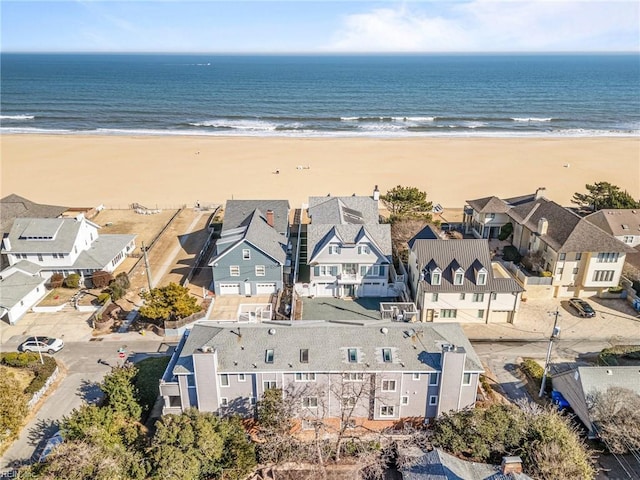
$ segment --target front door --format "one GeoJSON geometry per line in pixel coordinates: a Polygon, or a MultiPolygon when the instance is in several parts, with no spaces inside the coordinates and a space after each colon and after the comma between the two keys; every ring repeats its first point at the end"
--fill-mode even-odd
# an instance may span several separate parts
{"type": "Polygon", "coordinates": [[[246,281],[244,283],[244,293],[246,296],[250,296],[251,294],[251,283],[246,281]]]}
{"type": "Polygon", "coordinates": [[[356,286],[352,284],[348,284],[350,285],[345,285],[343,286],[344,290],[344,296],[349,297],[355,297],[355,293],[356,289],[355,288],[356,286]]]}

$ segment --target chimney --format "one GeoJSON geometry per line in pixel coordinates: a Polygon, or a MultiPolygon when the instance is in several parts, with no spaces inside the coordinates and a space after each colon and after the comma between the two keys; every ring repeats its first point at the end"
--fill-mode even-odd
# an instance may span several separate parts
{"type": "Polygon", "coordinates": [[[535,194],[535,198],[536,200],[542,198],[546,190],[546,187],[540,187],[536,190],[535,194]]]}
{"type": "Polygon", "coordinates": [[[10,252],[11,250],[11,245],[10,240],[8,234],[3,238],[3,246],[5,251],[10,252]]]}
{"type": "Polygon", "coordinates": [[[503,456],[500,470],[503,475],[506,475],[514,473],[521,474],[522,472],[522,459],[518,456],[503,456]]]}
{"type": "Polygon", "coordinates": [[[548,220],[543,217],[539,219],[537,229],[537,233],[541,236],[546,235],[548,228],[548,220]]]}
{"type": "Polygon", "coordinates": [[[373,192],[373,200],[378,201],[379,201],[380,195],[379,188],[378,190],[378,185],[375,185],[373,192]]]}
{"type": "Polygon", "coordinates": [[[269,226],[274,227],[274,211],[272,210],[267,210],[266,213],[266,220],[269,226]]]}

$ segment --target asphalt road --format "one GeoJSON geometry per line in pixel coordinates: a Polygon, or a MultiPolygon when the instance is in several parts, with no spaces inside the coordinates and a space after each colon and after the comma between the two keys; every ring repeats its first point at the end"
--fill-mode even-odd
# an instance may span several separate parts
{"type": "MultiPolygon", "coordinates": [[[[121,342],[107,340],[87,342],[67,342],[63,350],[55,354],[55,358],[65,366],[66,374],[56,390],[47,397],[35,416],[23,429],[19,437],[5,453],[0,460],[0,474],[11,470],[9,465],[15,462],[28,462],[45,440],[57,430],[57,422],[85,401],[92,402],[99,398],[101,392],[96,386],[110,370],[110,366],[99,362],[100,359],[113,366],[119,362],[118,349],[125,345],[121,342]]],[[[142,338],[129,343],[125,348],[129,357],[139,359],[148,354],[155,354],[166,351],[168,346],[160,340],[149,340],[142,338]]]]}

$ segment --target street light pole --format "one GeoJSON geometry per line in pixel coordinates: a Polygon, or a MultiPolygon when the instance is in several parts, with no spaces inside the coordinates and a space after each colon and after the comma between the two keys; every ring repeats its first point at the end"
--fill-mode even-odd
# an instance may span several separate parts
{"type": "Polygon", "coordinates": [[[553,330],[549,339],[549,343],[546,358],[541,385],[538,397],[540,398],[543,396],[546,385],[546,381],[547,375],[549,368],[549,364],[551,355],[552,347],[554,339],[558,337],[561,329],[557,326],[560,313],[557,307],[556,312],[549,312],[555,316],[553,330]]]}
{"type": "Polygon", "coordinates": [[[147,247],[145,247],[144,242],[142,242],[141,251],[142,249],[144,259],[146,274],[148,283],[149,291],[151,291],[152,287],[151,273],[147,255],[147,247]]]}
{"type": "Polygon", "coordinates": [[[44,362],[41,349],[40,348],[38,338],[39,337],[35,336],[35,340],[36,346],[38,349],[39,356],[41,364],[44,364],[44,362]]]}

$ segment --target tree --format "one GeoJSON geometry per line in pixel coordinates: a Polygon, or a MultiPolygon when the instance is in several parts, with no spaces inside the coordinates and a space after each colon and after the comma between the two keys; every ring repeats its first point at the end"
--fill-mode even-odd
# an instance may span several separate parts
{"type": "Polygon", "coordinates": [[[619,187],[606,182],[597,182],[594,184],[585,184],[588,193],[582,193],[576,192],[573,196],[571,202],[578,205],[582,208],[586,208],[594,212],[603,209],[619,209],[640,208],[640,201],[635,200],[627,191],[621,191],[619,187]]]}
{"type": "Polygon", "coordinates": [[[91,278],[94,288],[104,288],[108,286],[110,282],[114,280],[113,274],[102,270],[100,270],[93,273],[91,278]]]}
{"type": "Polygon", "coordinates": [[[408,247],[407,242],[419,232],[426,227],[427,223],[424,219],[418,218],[402,218],[394,221],[391,225],[391,236],[393,248],[400,262],[406,264],[408,257],[408,247]]]}
{"type": "Polygon", "coordinates": [[[55,273],[50,277],[49,282],[49,284],[51,288],[58,288],[62,287],[64,280],[64,276],[60,273],[55,273]]]}
{"type": "Polygon", "coordinates": [[[76,273],[72,273],[65,278],[63,283],[64,287],[69,288],[79,288],[80,282],[80,275],[76,273]]]}
{"type": "Polygon", "coordinates": [[[381,196],[382,201],[391,213],[392,219],[400,217],[421,217],[430,222],[431,217],[429,213],[432,208],[432,202],[427,201],[427,194],[415,187],[409,187],[398,185],[390,190],[384,195],[381,196]]]}
{"type": "Polygon", "coordinates": [[[129,420],[139,421],[142,412],[142,408],[137,400],[138,396],[137,390],[132,381],[138,373],[137,367],[131,363],[128,363],[123,366],[113,368],[111,372],[105,376],[101,386],[102,391],[105,393],[105,406],[122,415],[129,420]]]}
{"type": "Polygon", "coordinates": [[[599,436],[612,453],[619,454],[640,450],[640,395],[628,389],[619,387],[611,387],[605,391],[592,394],[588,399],[589,412],[599,436]]]}
{"type": "Polygon", "coordinates": [[[142,294],[141,295],[145,302],[139,311],[142,316],[151,320],[161,321],[176,320],[187,317],[200,311],[201,307],[197,303],[197,299],[189,294],[188,288],[172,283],[166,286],[152,289],[142,294]]]}
{"type": "Polygon", "coordinates": [[[0,442],[3,442],[18,433],[28,412],[26,398],[20,384],[12,371],[5,367],[0,367],[0,442]]]}

